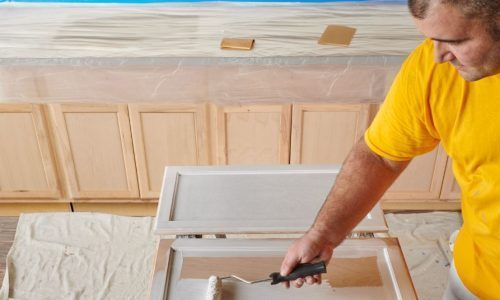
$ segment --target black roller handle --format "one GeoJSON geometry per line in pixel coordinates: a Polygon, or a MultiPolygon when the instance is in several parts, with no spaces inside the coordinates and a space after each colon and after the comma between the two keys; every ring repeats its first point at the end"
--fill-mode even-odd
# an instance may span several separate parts
{"type": "Polygon", "coordinates": [[[281,282],[294,280],[296,279],[319,274],[326,273],[326,267],[325,262],[322,261],[317,263],[308,263],[298,264],[294,270],[290,274],[286,276],[281,276],[279,272],[274,272],[269,275],[272,280],[271,285],[277,284],[281,282]]]}

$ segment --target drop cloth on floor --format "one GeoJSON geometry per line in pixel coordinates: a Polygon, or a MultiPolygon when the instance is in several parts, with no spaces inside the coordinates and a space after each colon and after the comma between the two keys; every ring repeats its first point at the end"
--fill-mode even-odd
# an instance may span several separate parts
{"type": "MultiPolygon", "coordinates": [[[[153,235],[153,227],[154,219],[150,217],[127,217],[90,213],[45,213],[43,214],[24,214],[20,217],[14,242],[7,258],[7,269],[0,295],[0,300],[5,300],[10,289],[10,297],[18,299],[147,299],[156,249],[157,237],[153,235]]],[[[433,213],[386,214],[390,235],[398,237],[410,271],[419,299],[440,299],[446,285],[451,254],[448,247],[449,235],[462,225],[460,213],[432,212],[433,213]]]]}
{"type": "Polygon", "coordinates": [[[430,212],[428,213],[391,213],[385,215],[389,230],[389,234],[398,238],[408,266],[418,296],[420,300],[434,300],[441,299],[447,284],[449,268],[452,258],[452,253],[449,246],[449,240],[450,236],[453,232],[461,227],[462,221],[461,214],[456,212],[430,212]]]}
{"type": "Polygon", "coordinates": [[[0,295],[0,299],[6,299],[9,290],[9,296],[17,300],[26,299],[147,299],[157,240],[153,233],[154,218],[148,217],[127,217],[90,213],[45,213],[43,214],[24,214],[20,216],[14,242],[7,258],[7,269],[0,295]]]}

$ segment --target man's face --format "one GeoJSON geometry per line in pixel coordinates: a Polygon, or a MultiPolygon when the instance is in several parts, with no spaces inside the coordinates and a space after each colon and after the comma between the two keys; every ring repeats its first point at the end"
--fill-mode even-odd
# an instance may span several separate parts
{"type": "Polygon", "coordinates": [[[482,20],[478,19],[468,19],[457,9],[449,5],[439,3],[439,1],[434,1],[430,8],[427,16],[424,20],[415,19],[416,26],[426,37],[430,38],[434,41],[435,61],[438,63],[447,62],[451,63],[465,80],[471,81],[478,80],[484,77],[500,73],[500,41],[495,41],[488,32],[482,20]]]}

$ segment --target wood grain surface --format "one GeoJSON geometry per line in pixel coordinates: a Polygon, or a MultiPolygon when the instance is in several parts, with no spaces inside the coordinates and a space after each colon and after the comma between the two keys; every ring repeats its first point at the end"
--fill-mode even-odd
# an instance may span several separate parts
{"type": "MultiPolygon", "coordinates": [[[[220,277],[235,275],[248,281],[254,281],[268,278],[269,274],[279,271],[283,257],[184,257],[181,274],[181,278],[190,278],[207,279],[212,275],[216,275],[220,277]]],[[[367,256],[369,257],[349,258],[333,258],[327,266],[327,274],[322,277],[333,287],[351,287],[374,286],[382,286],[382,279],[377,264],[377,256],[367,256]]]]}
{"type": "Polygon", "coordinates": [[[6,267],[6,256],[13,242],[15,234],[18,221],[18,217],[0,217],[0,281],[4,280],[3,279],[6,267]]]}

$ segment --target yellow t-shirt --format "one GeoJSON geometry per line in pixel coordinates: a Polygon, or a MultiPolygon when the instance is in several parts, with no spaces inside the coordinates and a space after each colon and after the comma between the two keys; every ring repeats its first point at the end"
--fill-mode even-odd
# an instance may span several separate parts
{"type": "Polygon", "coordinates": [[[395,80],[376,118],[365,134],[365,140],[372,151],[388,159],[399,161],[410,159],[417,155],[430,151],[440,142],[453,161],[453,170],[462,193],[462,211],[464,223],[455,242],[454,259],[458,274],[467,288],[481,299],[500,299],[500,73],[474,82],[466,82],[450,63],[438,64],[434,62],[432,40],[426,40],[407,58],[395,80]]]}

